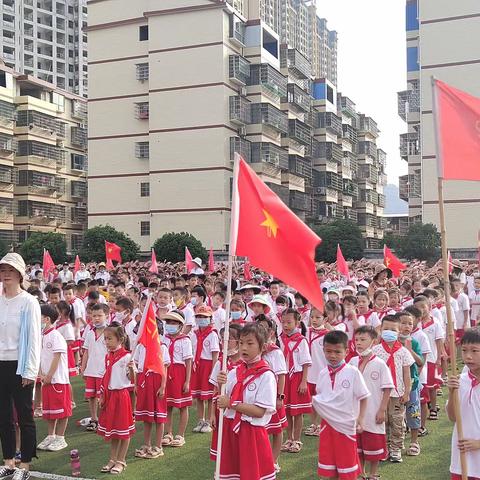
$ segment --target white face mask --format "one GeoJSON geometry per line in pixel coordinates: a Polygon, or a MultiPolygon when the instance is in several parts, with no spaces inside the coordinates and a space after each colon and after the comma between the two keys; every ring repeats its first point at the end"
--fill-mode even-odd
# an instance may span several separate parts
{"type": "Polygon", "coordinates": [[[372,348],[369,348],[367,349],[360,353],[361,352],[356,352],[358,353],[360,357],[364,357],[369,356],[372,352],[372,348]]]}
{"type": "Polygon", "coordinates": [[[115,316],[114,320],[120,323],[121,323],[126,319],[128,315],[126,311],[121,311],[123,312],[117,312],[115,315],[115,316]]]}

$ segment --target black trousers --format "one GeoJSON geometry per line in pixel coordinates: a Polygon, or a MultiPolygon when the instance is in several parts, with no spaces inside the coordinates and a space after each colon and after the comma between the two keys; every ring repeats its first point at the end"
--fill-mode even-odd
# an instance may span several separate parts
{"type": "Polygon", "coordinates": [[[16,450],[15,427],[13,412],[13,407],[15,407],[21,436],[21,461],[25,463],[30,463],[33,457],[36,457],[36,427],[33,415],[33,393],[34,383],[22,388],[22,378],[16,374],[17,366],[17,361],[0,361],[0,438],[4,459],[14,459],[16,450]]]}

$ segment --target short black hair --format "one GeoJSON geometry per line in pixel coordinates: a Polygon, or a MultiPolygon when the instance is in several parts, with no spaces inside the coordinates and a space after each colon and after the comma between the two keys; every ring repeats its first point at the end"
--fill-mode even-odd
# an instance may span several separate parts
{"type": "Polygon", "coordinates": [[[45,304],[40,306],[41,310],[41,315],[49,318],[52,324],[53,323],[58,319],[59,314],[57,310],[54,306],[47,304],[45,304]]]}
{"type": "Polygon", "coordinates": [[[428,298],[424,295],[417,295],[413,300],[413,304],[415,304],[423,301],[428,303],[428,298]]]}
{"type": "Polygon", "coordinates": [[[420,319],[422,315],[420,310],[416,307],[414,305],[410,305],[405,308],[404,311],[418,319],[420,319]]]}
{"type": "Polygon", "coordinates": [[[357,304],[357,298],[355,296],[351,295],[346,295],[343,299],[343,303],[347,302],[352,304],[355,305],[357,304]]]}
{"type": "Polygon", "coordinates": [[[480,344],[480,329],[478,328],[470,328],[466,330],[465,331],[460,343],[461,345],[474,344],[480,344]]]}
{"type": "Polygon", "coordinates": [[[324,345],[326,344],[337,345],[343,345],[345,349],[348,349],[348,336],[345,332],[338,330],[333,330],[326,334],[324,338],[324,345]]]}
{"type": "Polygon", "coordinates": [[[400,319],[395,315],[387,315],[382,319],[382,323],[389,321],[387,322],[399,323],[400,321],[400,319]]]}
{"type": "Polygon", "coordinates": [[[197,293],[198,296],[203,298],[203,301],[205,301],[207,297],[207,295],[203,287],[199,286],[197,286],[192,289],[191,293],[197,293]]]}
{"type": "Polygon", "coordinates": [[[354,335],[361,334],[368,334],[373,340],[377,339],[378,335],[377,331],[376,330],[373,326],[369,325],[362,325],[355,330],[354,335]]]}

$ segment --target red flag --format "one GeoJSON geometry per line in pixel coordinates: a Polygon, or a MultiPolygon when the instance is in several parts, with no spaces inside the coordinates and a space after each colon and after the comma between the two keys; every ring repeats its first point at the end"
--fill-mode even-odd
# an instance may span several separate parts
{"type": "Polygon", "coordinates": [[[450,250],[449,252],[448,250],[448,272],[450,275],[453,271],[453,261],[450,250]]]}
{"type": "Polygon", "coordinates": [[[252,276],[250,268],[250,262],[246,261],[245,260],[243,267],[244,275],[244,279],[248,281],[252,279],[252,276]]]}
{"type": "Polygon", "coordinates": [[[350,281],[349,268],[347,263],[344,257],[341,249],[339,244],[337,244],[337,271],[341,274],[347,278],[347,281],[350,281]]]}
{"type": "Polygon", "coordinates": [[[49,280],[49,275],[51,274],[55,267],[55,265],[51,256],[48,250],[44,249],[43,258],[43,276],[46,282],[50,281],[49,280]]]}
{"type": "Polygon", "coordinates": [[[145,359],[143,371],[146,372],[151,371],[163,375],[165,374],[161,345],[160,336],[158,332],[157,323],[155,313],[153,306],[153,302],[149,300],[144,312],[139,328],[139,335],[138,343],[143,345],[145,349],[145,359]]]}
{"type": "Polygon", "coordinates": [[[240,256],[247,256],[254,265],[281,279],[307,298],[314,305],[321,309],[323,305],[323,297],[316,274],[315,249],[322,240],[294,214],[273,191],[268,188],[242,158],[235,165],[236,194],[232,204],[232,254],[240,256]]]}
{"type": "Polygon", "coordinates": [[[215,270],[214,257],[213,252],[213,248],[211,247],[209,252],[208,267],[208,271],[210,272],[214,272],[215,270]]]}
{"type": "Polygon", "coordinates": [[[450,86],[442,81],[435,80],[434,85],[436,96],[436,118],[438,127],[439,157],[439,177],[448,180],[465,180],[480,181],[480,99],[450,86]]]}
{"type": "Polygon", "coordinates": [[[156,274],[158,274],[158,266],[154,249],[152,247],[151,256],[151,265],[149,269],[149,272],[156,274]]]}
{"type": "Polygon", "coordinates": [[[112,260],[109,257],[106,262],[106,269],[108,270],[112,270],[114,267],[112,260]]]}
{"type": "Polygon", "coordinates": [[[406,265],[401,262],[392,252],[385,244],[384,246],[384,262],[385,266],[391,270],[394,277],[399,277],[402,271],[406,269],[406,265]]]}
{"type": "Polygon", "coordinates": [[[185,247],[185,259],[186,269],[188,274],[195,268],[195,264],[193,263],[193,259],[188,247],[185,247]]]}
{"type": "Polygon", "coordinates": [[[113,267],[113,260],[118,261],[116,262],[120,263],[122,262],[121,255],[121,247],[116,244],[112,242],[105,241],[106,256],[107,264],[110,261],[113,267]]]}
{"type": "Polygon", "coordinates": [[[76,274],[80,269],[80,263],[81,263],[78,255],[76,255],[75,260],[73,273],[74,279],[76,275],[76,274]]]}

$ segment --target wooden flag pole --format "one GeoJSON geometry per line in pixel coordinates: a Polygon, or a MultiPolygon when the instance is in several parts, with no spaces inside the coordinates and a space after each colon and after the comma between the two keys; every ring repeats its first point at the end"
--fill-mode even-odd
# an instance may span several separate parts
{"type": "MultiPolygon", "coordinates": [[[[453,325],[453,315],[451,303],[448,256],[446,234],[443,183],[441,164],[441,153],[439,137],[437,101],[435,78],[431,76],[432,90],[432,110],[434,121],[435,142],[437,159],[438,181],[438,193],[440,224],[441,245],[445,299],[445,304],[447,316],[447,331],[450,353],[450,374],[454,377],[458,376],[455,336],[453,325]]],[[[460,409],[458,390],[456,389],[449,394],[449,401],[453,403],[453,407],[455,415],[455,422],[459,441],[463,438],[463,428],[460,409]]],[[[468,480],[468,470],[465,453],[460,451],[460,457],[462,476],[462,480],[468,480]]]]}

